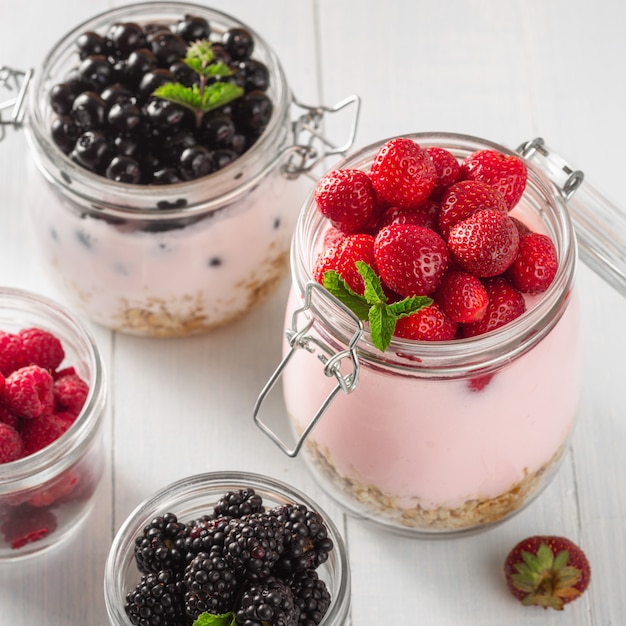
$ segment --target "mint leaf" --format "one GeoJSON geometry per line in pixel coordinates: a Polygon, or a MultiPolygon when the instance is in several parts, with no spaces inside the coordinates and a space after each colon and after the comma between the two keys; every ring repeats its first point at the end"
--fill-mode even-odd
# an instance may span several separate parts
{"type": "Polygon", "coordinates": [[[207,39],[202,39],[193,42],[187,47],[185,61],[197,61],[202,64],[207,65],[213,61],[214,57],[214,53],[212,47],[212,43],[207,39]]]}
{"type": "Polygon", "coordinates": [[[323,286],[353,312],[361,320],[369,321],[371,339],[375,347],[384,352],[389,345],[393,336],[397,320],[413,313],[425,306],[432,304],[432,299],[426,296],[410,296],[401,301],[387,304],[387,298],[382,287],[381,279],[369,265],[362,261],[356,261],[355,265],[364,282],[365,287],[363,296],[355,293],[339,275],[335,270],[326,271],[323,276],[323,286]]]}
{"type": "Polygon", "coordinates": [[[224,105],[233,100],[243,95],[244,89],[232,83],[228,83],[216,82],[206,87],[201,95],[202,102],[201,107],[204,113],[224,105]]]}
{"type": "Polygon", "coordinates": [[[179,83],[168,83],[158,87],[152,94],[156,96],[184,106],[195,112],[202,108],[202,101],[197,85],[195,88],[187,87],[179,83]]]}
{"type": "Polygon", "coordinates": [[[199,615],[193,623],[193,626],[236,626],[236,622],[234,612],[230,612],[223,614],[211,614],[206,612],[199,615]]]}
{"type": "Polygon", "coordinates": [[[328,291],[353,312],[361,320],[368,320],[370,306],[367,302],[364,297],[359,295],[352,291],[345,281],[341,278],[337,272],[333,270],[329,270],[323,274],[323,285],[328,291]]]}

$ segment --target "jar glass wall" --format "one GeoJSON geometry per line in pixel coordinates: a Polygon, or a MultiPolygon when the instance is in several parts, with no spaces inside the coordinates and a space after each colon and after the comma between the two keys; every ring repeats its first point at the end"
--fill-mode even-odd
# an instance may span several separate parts
{"type": "MultiPolygon", "coordinates": [[[[359,364],[358,383],[350,394],[338,393],[304,442],[304,454],[315,477],[347,510],[391,530],[414,536],[433,536],[463,533],[489,527],[522,509],[546,486],[562,460],[575,422],[581,382],[582,364],[578,306],[573,287],[576,259],[575,239],[564,203],[549,180],[535,167],[527,163],[529,176],[525,194],[512,213],[537,231],[548,233],[555,243],[560,261],[557,275],[545,294],[527,297],[527,312],[504,327],[478,337],[439,342],[418,342],[394,338],[384,354],[375,348],[366,332],[356,346],[359,364]]],[[[335,385],[335,378],[324,376],[318,351],[295,350],[283,374],[283,389],[287,409],[296,434],[302,433],[335,385]]],[[[301,306],[327,224],[310,197],[300,216],[292,249],[293,284],[285,323],[290,326],[293,312],[301,306]]],[[[345,349],[356,329],[353,320],[322,290],[316,290],[306,315],[313,323],[308,335],[335,353],[345,349]]],[[[487,148],[512,153],[499,145],[471,137],[441,133],[408,135],[423,147],[434,144],[450,150],[460,159],[476,150],[487,148]]],[[[365,148],[336,167],[367,169],[383,142],[365,148]]]]}
{"type": "Polygon", "coordinates": [[[91,335],[79,321],[53,301],[22,290],[0,288],[0,331],[14,334],[24,329],[39,328],[50,332],[61,341],[65,355],[61,368],[72,367],[90,388],[82,409],[69,428],[55,441],[36,452],[0,466],[0,562],[35,554],[57,545],[72,534],[92,508],[95,492],[104,470],[105,461],[102,428],[106,396],[106,383],[103,365],[98,349],[91,335]]]}
{"type": "Polygon", "coordinates": [[[293,207],[300,204],[310,184],[306,177],[287,178],[282,171],[284,152],[292,143],[289,111],[291,96],[281,64],[272,50],[258,34],[234,18],[203,6],[186,3],[152,2],[116,8],[79,25],[56,44],[35,76],[29,95],[26,129],[31,149],[28,201],[34,246],[62,293],[95,321],[113,329],[147,336],[174,336],[206,331],[242,316],[271,293],[287,273],[289,245],[296,217],[293,207]],[[273,105],[271,117],[263,133],[243,155],[219,171],[194,180],[164,185],[137,185],[113,181],[83,168],[66,155],[53,141],[50,128],[54,115],[50,102],[50,88],[63,81],[79,61],[74,42],[85,30],[104,34],[112,24],[120,22],[172,25],[189,13],[207,19],[216,38],[229,28],[244,27],[254,36],[253,58],[266,65],[269,75],[267,94],[273,105]]]}

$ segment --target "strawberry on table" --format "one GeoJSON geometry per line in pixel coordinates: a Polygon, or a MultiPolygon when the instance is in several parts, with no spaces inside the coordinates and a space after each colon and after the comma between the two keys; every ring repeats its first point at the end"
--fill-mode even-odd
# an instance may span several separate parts
{"type": "Polygon", "coordinates": [[[563,611],[564,605],[577,599],[587,588],[590,582],[591,570],[589,562],[583,551],[569,539],[559,536],[532,536],[521,541],[510,551],[505,560],[504,569],[507,586],[513,595],[526,606],[538,606],[563,611]]]}
{"type": "Polygon", "coordinates": [[[320,180],[315,189],[315,198],[319,211],[338,229],[347,234],[359,232],[366,226],[374,214],[376,206],[376,196],[370,179],[365,172],[355,169],[338,169],[325,174],[320,180]]]}
{"type": "Polygon", "coordinates": [[[517,228],[509,216],[497,210],[491,209],[485,209],[476,212],[466,219],[458,223],[450,230],[447,240],[449,251],[452,258],[461,268],[479,277],[490,277],[503,273],[513,262],[517,254],[519,243],[519,236],[517,228]]]}
{"type": "Polygon", "coordinates": [[[486,312],[479,321],[461,325],[461,332],[464,337],[471,337],[486,333],[501,327],[515,319],[525,312],[526,307],[523,295],[509,283],[507,279],[501,276],[482,280],[489,299],[486,312]]]}
{"type": "Polygon", "coordinates": [[[508,270],[507,274],[511,283],[522,292],[534,294],[543,292],[548,288],[554,279],[558,268],[558,258],[556,248],[553,242],[548,236],[538,233],[528,233],[521,237],[517,256],[508,270]]]}
{"type": "Polygon", "coordinates": [[[501,192],[510,211],[518,203],[525,189],[527,180],[527,168],[521,159],[514,155],[506,155],[496,150],[484,149],[475,152],[467,156],[462,162],[460,166],[462,180],[478,180],[493,186],[501,192]]]}
{"type": "Polygon", "coordinates": [[[420,226],[405,224],[395,224],[381,228],[375,239],[374,249],[377,268],[384,283],[393,291],[403,296],[428,295],[435,291],[449,264],[449,257],[446,245],[442,238],[432,230],[420,226]]]}
{"type": "Polygon", "coordinates": [[[450,319],[456,322],[469,323],[478,321],[484,317],[489,303],[489,298],[486,290],[479,278],[467,272],[453,270],[449,270],[443,277],[437,290],[434,295],[435,300],[450,319]]]}
{"type": "Polygon", "coordinates": [[[377,153],[372,163],[369,175],[378,198],[389,205],[405,208],[414,208],[425,202],[429,197],[437,181],[437,172],[434,165],[427,152],[413,140],[406,138],[396,138],[385,143],[377,153]]]}

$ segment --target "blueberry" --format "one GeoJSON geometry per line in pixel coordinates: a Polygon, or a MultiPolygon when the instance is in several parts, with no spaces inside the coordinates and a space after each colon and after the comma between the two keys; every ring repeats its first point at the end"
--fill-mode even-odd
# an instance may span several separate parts
{"type": "Polygon", "coordinates": [[[118,155],[111,160],[105,172],[106,177],[117,182],[136,184],[140,182],[141,176],[139,165],[137,161],[127,156],[118,155]]]}
{"type": "Polygon", "coordinates": [[[126,73],[130,81],[134,84],[138,84],[142,77],[148,72],[152,71],[158,67],[158,62],[157,58],[151,50],[147,48],[139,48],[130,53],[126,62],[126,73]]]}
{"type": "Polygon", "coordinates": [[[253,59],[247,59],[240,62],[237,69],[236,80],[239,85],[247,92],[256,90],[265,91],[268,89],[270,81],[268,67],[263,63],[253,59]]]}
{"type": "Polygon", "coordinates": [[[83,132],[77,139],[74,149],[70,155],[73,159],[86,168],[92,171],[99,171],[103,169],[110,159],[110,150],[105,135],[100,131],[90,131],[83,132]]]}
{"type": "Polygon", "coordinates": [[[250,57],[254,48],[254,41],[250,32],[243,28],[237,27],[233,27],[223,33],[221,41],[224,47],[233,60],[242,60],[250,57]]]}
{"type": "Polygon", "coordinates": [[[119,102],[112,105],[108,112],[107,121],[109,125],[121,131],[125,131],[129,132],[137,128],[141,121],[141,111],[131,102],[119,102]]]}
{"type": "Polygon", "coordinates": [[[205,115],[202,120],[199,131],[201,141],[210,148],[229,147],[235,133],[235,126],[231,118],[225,115],[212,115],[214,116],[205,115]]]}
{"type": "Polygon", "coordinates": [[[147,98],[160,86],[169,83],[175,82],[175,75],[168,69],[162,68],[158,68],[144,74],[139,83],[139,93],[143,98],[147,98]]]}
{"type": "Polygon", "coordinates": [[[177,171],[174,167],[166,167],[153,172],[152,182],[155,184],[173,184],[183,182],[177,171]]]}
{"type": "Polygon", "coordinates": [[[74,147],[76,140],[81,132],[80,130],[73,120],[68,116],[61,116],[52,121],[51,134],[54,141],[61,149],[65,154],[69,154],[74,147]]]}
{"type": "Polygon", "coordinates": [[[182,37],[170,31],[164,31],[155,35],[151,39],[151,49],[161,66],[168,67],[182,58],[186,56],[187,43],[182,37]]]}
{"type": "Polygon", "coordinates": [[[182,37],[186,42],[193,42],[202,39],[208,39],[210,34],[210,24],[204,17],[186,14],[183,19],[179,21],[176,27],[176,33],[182,37]]]}
{"type": "Polygon", "coordinates": [[[215,171],[215,164],[211,153],[205,146],[197,145],[185,149],[182,153],[180,159],[179,168],[182,175],[185,180],[191,180],[205,176],[215,171]]]}
{"type": "Polygon", "coordinates": [[[79,74],[83,79],[91,82],[100,90],[110,83],[113,75],[113,67],[105,55],[92,55],[84,59],[79,66],[79,74]]]}
{"type": "Polygon", "coordinates": [[[53,111],[59,115],[66,115],[70,113],[74,99],[79,92],[76,87],[76,85],[69,82],[65,82],[54,85],[51,89],[49,99],[53,111]]]}
{"type": "Polygon", "coordinates": [[[79,53],[81,59],[94,55],[103,55],[107,54],[107,41],[103,36],[93,31],[85,31],[77,38],[76,43],[79,53]]]}
{"type": "Polygon", "coordinates": [[[78,95],[73,101],[71,115],[78,126],[85,130],[101,128],[104,121],[105,103],[98,93],[91,91],[87,91],[78,95]]]}
{"type": "Polygon", "coordinates": [[[273,107],[271,100],[264,92],[258,91],[253,91],[234,101],[233,113],[237,129],[246,134],[260,134],[266,127],[272,115],[273,107]]]}
{"type": "Polygon", "coordinates": [[[142,28],[139,24],[132,22],[120,22],[112,25],[108,31],[106,37],[111,43],[116,52],[122,57],[126,57],[134,50],[145,47],[146,43],[146,36],[142,28]]]}

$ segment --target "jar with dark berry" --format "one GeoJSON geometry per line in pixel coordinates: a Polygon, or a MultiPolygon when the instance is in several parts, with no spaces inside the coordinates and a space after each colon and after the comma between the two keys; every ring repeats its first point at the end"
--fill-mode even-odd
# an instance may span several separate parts
{"type": "Polygon", "coordinates": [[[0,341],[2,345],[0,407],[0,427],[4,462],[0,463],[0,562],[23,558],[56,547],[73,534],[92,508],[105,463],[102,429],[106,398],[106,381],[101,356],[92,336],[83,323],[55,302],[36,294],[16,289],[2,288],[0,292],[0,341]],[[13,456],[5,457],[10,440],[13,456]]]}
{"type": "Polygon", "coordinates": [[[165,623],[180,624],[193,622],[206,612],[224,616],[228,623],[244,623],[244,610],[248,618],[257,617],[254,596],[269,598],[257,623],[286,624],[303,623],[322,626],[341,626],[348,623],[351,599],[351,578],[346,546],[334,522],[310,497],[293,487],[271,477],[245,472],[214,472],[187,477],[168,485],[139,504],[121,525],[111,545],[104,572],[104,596],[110,626],[128,626],[165,616],[165,623]],[[235,549],[242,535],[249,550],[243,555],[235,549]]]}
{"type": "MultiPolygon", "coordinates": [[[[28,204],[35,248],[65,297],[95,321],[118,331],[157,337],[205,332],[242,316],[271,293],[287,274],[288,250],[298,207],[312,184],[306,173],[333,149],[313,145],[309,133],[291,119],[297,109],[278,58],[261,36],[234,18],[200,5],[171,2],[149,2],[114,8],[79,25],[57,42],[34,77],[28,91],[25,126],[32,151],[28,204]]],[[[310,127],[318,127],[327,108],[303,106],[299,111],[310,127]]],[[[339,108],[354,104],[358,108],[358,98],[348,98],[339,108]]]]}
{"type": "MultiPolygon", "coordinates": [[[[477,151],[490,150],[519,158],[526,166],[528,177],[522,197],[510,214],[527,228],[550,238],[556,248],[557,268],[551,283],[542,293],[520,293],[526,311],[505,324],[476,334],[458,332],[441,341],[409,339],[394,334],[384,351],[375,345],[370,325],[317,281],[314,271],[331,225],[310,197],[301,211],[292,247],[292,288],[286,312],[284,358],[257,399],[253,417],[259,426],[291,457],[301,452],[317,481],[349,512],[384,529],[414,537],[452,536],[488,529],[519,512],[544,490],[564,459],[575,423],[582,380],[582,358],[579,303],[575,287],[577,253],[575,226],[586,259],[594,260],[602,275],[626,293],[624,258],[606,267],[615,242],[599,247],[597,241],[625,236],[624,216],[583,180],[583,176],[538,140],[520,146],[521,154],[486,140],[455,134],[423,133],[406,136],[424,149],[435,145],[452,153],[459,162],[477,151]],[[274,420],[263,414],[263,402],[279,379],[295,439],[292,443],[279,436],[274,420]],[[593,212],[595,220],[611,216],[615,229],[606,229],[594,243],[586,223],[593,212]]],[[[336,168],[368,171],[384,141],[365,148],[340,163],[336,168]]],[[[492,291],[494,305],[506,303],[492,291]]],[[[383,296],[393,303],[395,294],[388,290],[383,296]]]]}

